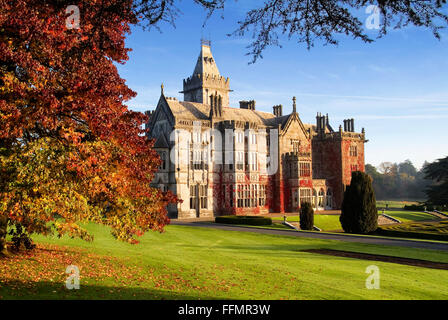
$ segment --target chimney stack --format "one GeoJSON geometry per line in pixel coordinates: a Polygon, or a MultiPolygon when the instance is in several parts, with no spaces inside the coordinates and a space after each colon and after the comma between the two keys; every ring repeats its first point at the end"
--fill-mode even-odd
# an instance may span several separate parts
{"type": "Polygon", "coordinates": [[[347,132],[354,132],[354,120],[353,118],[351,119],[345,119],[344,122],[344,131],[347,132]]]}
{"type": "Polygon", "coordinates": [[[273,114],[277,117],[281,117],[282,115],[282,105],[280,104],[281,105],[277,105],[273,106],[273,114]]]}
{"type": "Polygon", "coordinates": [[[238,102],[240,103],[240,108],[243,109],[255,110],[255,105],[256,101],[255,100],[252,100],[248,101],[242,101],[238,102]]]}

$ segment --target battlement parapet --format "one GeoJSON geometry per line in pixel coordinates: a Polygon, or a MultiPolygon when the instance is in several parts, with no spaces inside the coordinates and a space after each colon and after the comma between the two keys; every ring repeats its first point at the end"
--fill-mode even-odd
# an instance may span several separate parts
{"type": "Polygon", "coordinates": [[[188,91],[200,87],[213,87],[222,88],[230,91],[230,82],[229,78],[226,78],[222,76],[210,74],[196,74],[183,80],[183,87],[184,91],[188,91]]]}

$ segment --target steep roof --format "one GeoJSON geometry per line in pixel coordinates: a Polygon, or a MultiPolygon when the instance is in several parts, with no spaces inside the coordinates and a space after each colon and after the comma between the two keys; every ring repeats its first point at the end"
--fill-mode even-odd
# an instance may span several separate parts
{"type": "MultiPolygon", "coordinates": [[[[200,103],[181,101],[171,98],[167,98],[166,100],[169,107],[174,116],[179,119],[190,120],[208,120],[210,113],[210,105],[200,103]]],[[[271,126],[272,119],[276,117],[271,113],[254,110],[227,107],[223,107],[222,112],[222,119],[227,120],[248,121],[271,126]]]]}
{"type": "MultiPolygon", "coordinates": [[[[278,117],[270,113],[261,111],[238,108],[224,107],[222,117],[225,120],[248,121],[271,127],[276,127],[280,124],[283,129],[290,116],[291,115],[286,115],[278,117]]],[[[210,105],[199,103],[182,101],[172,98],[166,98],[166,102],[174,117],[183,120],[209,120],[210,110],[210,105]]],[[[306,130],[311,129],[312,134],[316,129],[315,125],[303,123],[306,130]]]]}
{"type": "Polygon", "coordinates": [[[169,145],[163,133],[158,136],[156,141],[154,145],[154,148],[169,148],[169,145]]]}
{"type": "Polygon", "coordinates": [[[197,60],[197,62],[195,68],[193,72],[193,75],[198,74],[204,74],[215,75],[220,76],[220,74],[217,66],[214,59],[209,45],[202,44],[201,47],[201,51],[197,60]]]}

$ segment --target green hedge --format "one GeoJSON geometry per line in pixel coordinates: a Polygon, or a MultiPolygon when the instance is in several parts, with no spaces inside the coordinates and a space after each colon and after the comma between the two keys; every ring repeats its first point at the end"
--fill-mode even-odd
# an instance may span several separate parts
{"type": "Polygon", "coordinates": [[[215,222],[217,223],[230,224],[251,225],[259,226],[264,225],[272,225],[272,220],[270,217],[256,216],[241,216],[232,215],[228,216],[220,216],[215,218],[215,222]]]}
{"type": "Polygon", "coordinates": [[[424,209],[425,209],[423,205],[419,205],[413,204],[411,205],[406,205],[402,208],[404,208],[404,210],[413,211],[424,211],[424,209]]]}
{"type": "Polygon", "coordinates": [[[424,211],[426,207],[427,212],[428,211],[432,211],[436,210],[440,211],[444,211],[446,210],[446,206],[430,205],[418,205],[412,204],[414,205],[406,205],[404,206],[404,210],[415,211],[424,211]]]}

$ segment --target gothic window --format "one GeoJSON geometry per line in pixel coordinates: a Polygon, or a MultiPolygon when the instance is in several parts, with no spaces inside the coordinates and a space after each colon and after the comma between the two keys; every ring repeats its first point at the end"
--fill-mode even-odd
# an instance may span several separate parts
{"type": "Polygon", "coordinates": [[[207,166],[204,165],[204,156],[207,156],[207,154],[206,154],[201,151],[190,151],[190,168],[197,169],[203,169],[207,166]]]}
{"type": "Polygon", "coordinates": [[[251,163],[250,164],[251,170],[256,171],[257,169],[257,153],[255,152],[251,152],[250,155],[250,159],[251,163]]]}
{"type": "Polygon", "coordinates": [[[354,171],[358,171],[358,166],[355,164],[353,164],[352,163],[351,168],[352,173],[354,171]]]}
{"type": "Polygon", "coordinates": [[[332,192],[330,188],[327,189],[326,198],[326,206],[331,208],[332,206],[332,192]]]}
{"type": "Polygon", "coordinates": [[[357,146],[355,145],[351,145],[350,147],[349,154],[350,152],[350,156],[352,156],[356,157],[357,155],[357,146]]]}
{"type": "Polygon", "coordinates": [[[191,185],[190,188],[190,209],[197,209],[197,186],[193,185],[191,185]]]}
{"type": "Polygon", "coordinates": [[[203,209],[207,209],[207,186],[205,185],[201,185],[199,189],[200,204],[200,208],[203,209]]]}
{"type": "Polygon", "coordinates": [[[293,152],[295,153],[299,153],[300,140],[299,142],[299,140],[291,139],[291,144],[293,147],[293,152]]]}
{"type": "Polygon", "coordinates": [[[323,189],[322,188],[319,190],[318,199],[318,207],[323,207],[324,205],[324,196],[325,194],[323,189]]]}
{"type": "Polygon", "coordinates": [[[238,143],[242,143],[243,141],[243,133],[241,132],[237,132],[237,141],[238,143]]]}
{"type": "Polygon", "coordinates": [[[259,206],[264,206],[266,202],[266,186],[264,185],[260,185],[259,195],[259,206]]]}
{"type": "Polygon", "coordinates": [[[300,177],[310,177],[311,175],[311,163],[309,162],[301,162],[299,163],[300,167],[300,177]]]}
{"type": "Polygon", "coordinates": [[[244,153],[242,152],[237,152],[237,159],[236,164],[237,170],[243,170],[244,168],[244,153]]]}
{"type": "Polygon", "coordinates": [[[312,196],[311,189],[309,188],[300,188],[300,202],[301,204],[307,202],[312,203],[312,196]]]}
{"type": "Polygon", "coordinates": [[[251,142],[252,144],[256,144],[257,142],[257,138],[256,134],[251,134],[251,142]]]}
{"type": "Polygon", "coordinates": [[[243,191],[242,186],[243,185],[239,184],[237,186],[237,207],[241,208],[242,206],[243,208],[243,191]]]}
{"type": "Polygon", "coordinates": [[[164,151],[161,155],[161,162],[162,160],[161,167],[159,167],[163,170],[166,170],[166,154],[164,151]]]}

